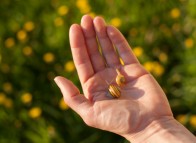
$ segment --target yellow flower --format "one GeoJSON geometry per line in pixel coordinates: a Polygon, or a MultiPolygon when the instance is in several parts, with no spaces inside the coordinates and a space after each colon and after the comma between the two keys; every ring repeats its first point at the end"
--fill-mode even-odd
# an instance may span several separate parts
{"type": "Polygon", "coordinates": [[[171,17],[175,19],[180,17],[181,13],[179,9],[177,8],[173,8],[170,12],[171,17]]]}
{"type": "Polygon", "coordinates": [[[194,44],[194,42],[192,38],[187,38],[184,42],[185,47],[188,48],[192,48],[194,44]]]}
{"type": "Polygon", "coordinates": [[[133,53],[137,56],[135,57],[140,57],[143,53],[143,51],[142,47],[138,47],[140,46],[133,48],[133,53]]]}
{"type": "Polygon", "coordinates": [[[23,41],[27,38],[27,34],[25,30],[21,30],[17,32],[17,36],[18,40],[23,41]]]}
{"type": "Polygon", "coordinates": [[[63,15],[62,16],[67,14],[68,12],[68,7],[64,5],[62,7],[61,5],[58,9],[58,10],[59,15],[63,15]]]}
{"type": "Polygon", "coordinates": [[[75,69],[75,67],[73,61],[67,61],[69,62],[65,63],[64,67],[65,71],[69,72],[73,72],[75,69]]]}
{"type": "Polygon", "coordinates": [[[24,29],[29,32],[33,30],[35,27],[34,23],[31,21],[29,21],[24,24],[24,29]]]}
{"type": "Polygon", "coordinates": [[[81,13],[86,14],[84,13],[89,13],[91,9],[90,4],[89,6],[88,0],[77,0],[76,3],[76,5],[79,9],[81,13]]]}
{"type": "Polygon", "coordinates": [[[64,20],[60,17],[57,17],[54,21],[55,26],[58,26],[56,27],[61,26],[64,24],[64,20]]]}
{"type": "Polygon", "coordinates": [[[186,115],[182,114],[178,115],[176,118],[181,124],[185,124],[187,119],[186,115]]]}
{"type": "Polygon", "coordinates": [[[165,53],[161,52],[163,53],[160,53],[159,58],[160,61],[164,63],[167,62],[168,58],[168,57],[165,53]]]}
{"type": "Polygon", "coordinates": [[[41,108],[37,107],[34,107],[30,109],[28,113],[31,118],[37,118],[41,116],[42,112],[41,108]]]}
{"type": "Polygon", "coordinates": [[[153,70],[153,65],[154,67],[153,62],[147,61],[149,62],[145,62],[143,65],[146,70],[150,72],[154,71],[153,70]]]}
{"type": "Polygon", "coordinates": [[[43,57],[43,60],[47,63],[52,63],[55,59],[55,57],[53,53],[49,52],[47,53],[45,53],[43,57]]]}
{"type": "Polygon", "coordinates": [[[31,93],[24,93],[21,97],[21,101],[26,104],[31,102],[32,101],[32,97],[31,93]]]}
{"type": "Polygon", "coordinates": [[[164,68],[160,63],[156,62],[147,62],[145,63],[144,64],[144,68],[148,71],[152,73],[157,76],[161,76],[164,72],[164,68]]]}
{"type": "Polygon", "coordinates": [[[22,51],[25,56],[29,56],[32,55],[33,52],[31,47],[29,46],[27,46],[23,48],[22,51]]]}
{"type": "Polygon", "coordinates": [[[195,129],[196,127],[196,115],[192,115],[190,118],[190,125],[194,127],[195,129]]]}
{"type": "Polygon", "coordinates": [[[6,95],[4,93],[0,93],[0,105],[4,103],[6,99],[6,95]]]}
{"type": "Polygon", "coordinates": [[[8,48],[10,48],[14,46],[15,45],[15,41],[14,38],[7,38],[5,41],[5,46],[8,48]]]}
{"type": "Polygon", "coordinates": [[[64,99],[62,98],[59,103],[59,105],[60,109],[65,110],[66,110],[70,107],[64,102],[64,99]]]}
{"type": "Polygon", "coordinates": [[[116,18],[111,19],[110,24],[116,27],[120,27],[122,22],[120,18],[116,17],[116,18]]]}
{"type": "Polygon", "coordinates": [[[4,106],[7,108],[11,108],[13,105],[13,101],[11,99],[7,98],[6,98],[4,102],[4,106]]]}
{"type": "Polygon", "coordinates": [[[161,76],[164,72],[164,68],[160,63],[156,62],[154,62],[153,71],[154,75],[159,76],[161,76]]]}
{"type": "Polygon", "coordinates": [[[3,90],[8,93],[12,92],[13,88],[11,83],[9,82],[5,82],[3,85],[3,90]]]}

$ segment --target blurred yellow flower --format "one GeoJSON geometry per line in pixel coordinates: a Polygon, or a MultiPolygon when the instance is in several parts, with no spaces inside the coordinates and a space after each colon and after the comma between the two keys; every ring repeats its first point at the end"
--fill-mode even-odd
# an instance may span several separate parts
{"type": "Polygon", "coordinates": [[[191,115],[190,120],[190,125],[195,128],[196,128],[196,115],[191,115]]]}
{"type": "Polygon", "coordinates": [[[168,58],[168,57],[165,53],[161,52],[159,56],[159,60],[164,63],[167,62],[168,58]]]}
{"type": "Polygon", "coordinates": [[[32,94],[27,92],[28,93],[24,93],[21,97],[21,101],[26,104],[30,103],[32,100],[32,94]]]}
{"type": "Polygon", "coordinates": [[[73,62],[74,61],[69,61],[65,63],[64,67],[65,71],[69,72],[73,72],[75,70],[75,66],[73,62]]]}
{"type": "Polygon", "coordinates": [[[59,105],[60,109],[65,110],[66,110],[70,107],[65,103],[63,98],[61,98],[60,102],[59,100],[59,105]]]}
{"type": "Polygon", "coordinates": [[[55,26],[58,26],[56,27],[61,26],[64,24],[64,20],[60,17],[57,17],[54,21],[55,26]]]}
{"type": "Polygon", "coordinates": [[[77,0],[76,3],[76,5],[82,14],[89,13],[91,9],[90,4],[89,6],[88,0],[77,0]]]}
{"type": "Polygon", "coordinates": [[[142,47],[138,46],[139,47],[134,47],[133,49],[133,53],[134,53],[136,57],[140,57],[143,53],[143,51],[142,47]]]}
{"type": "Polygon", "coordinates": [[[116,27],[120,27],[122,23],[121,19],[117,17],[112,19],[111,20],[109,23],[114,26],[116,27]]]}
{"type": "Polygon", "coordinates": [[[9,98],[6,97],[5,93],[0,93],[0,105],[3,105],[7,108],[11,108],[13,105],[13,101],[9,98]]]}
{"type": "Polygon", "coordinates": [[[3,90],[8,93],[12,92],[13,88],[11,83],[9,82],[5,82],[3,85],[3,90]]]}
{"type": "Polygon", "coordinates": [[[42,112],[41,108],[37,107],[34,107],[30,109],[28,113],[31,118],[37,118],[41,116],[42,112]]]}
{"type": "Polygon", "coordinates": [[[144,64],[144,68],[148,71],[152,73],[156,76],[161,76],[164,72],[164,68],[160,63],[156,62],[147,62],[145,63],[144,64]]]}
{"type": "Polygon", "coordinates": [[[25,30],[21,30],[17,32],[17,36],[18,40],[23,41],[27,38],[27,34],[25,30]]]}
{"type": "Polygon", "coordinates": [[[176,118],[181,124],[185,124],[187,119],[186,115],[182,114],[178,115],[176,118]]]}
{"type": "Polygon", "coordinates": [[[157,76],[161,76],[164,72],[164,68],[160,63],[156,62],[154,62],[153,73],[157,76]]]}
{"type": "Polygon", "coordinates": [[[33,52],[31,47],[29,46],[27,46],[23,48],[22,51],[25,56],[29,56],[32,55],[33,52]]]}
{"type": "Polygon", "coordinates": [[[4,106],[7,108],[11,108],[13,105],[13,101],[11,99],[7,98],[6,98],[4,102],[4,106]]]}
{"type": "Polygon", "coordinates": [[[47,54],[46,52],[43,56],[43,60],[47,63],[52,63],[55,59],[55,57],[53,53],[49,52],[47,54]]]}
{"type": "Polygon", "coordinates": [[[14,38],[10,38],[12,37],[8,38],[5,40],[5,47],[10,48],[14,46],[15,44],[15,42],[14,38]]]}
{"type": "Polygon", "coordinates": [[[194,44],[194,42],[192,38],[187,38],[184,42],[185,47],[188,48],[192,48],[194,44]]]}
{"type": "Polygon", "coordinates": [[[170,12],[171,17],[175,19],[180,17],[181,13],[179,9],[177,8],[173,8],[170,12]]]}
{"type": "Polygon", "coordinates": [[[68,12],[68,7],[64,5],[62,7],[61,5],[58,9],[58,14],[62,16],[66,15],[68,12]]]}
{"type": "Polygon", "coordinates": [[[146,70],[150,72],[154,71],[153,70],[153,65],[154,67],[153,62],[148,61],[143,64],[143,65],[146,70]]]}
{"type": "Polygon", "coordinates": [[[6,99],[6,95],[4,93],[0,93],[0,105],[4,103],[6,99]]]}
{"type": "Polygon", "coordinates": [[[31,21],[27,21],[24,25],[24,29],[29,32],[33,30],[35,27],[34,23],[31,21]]]}

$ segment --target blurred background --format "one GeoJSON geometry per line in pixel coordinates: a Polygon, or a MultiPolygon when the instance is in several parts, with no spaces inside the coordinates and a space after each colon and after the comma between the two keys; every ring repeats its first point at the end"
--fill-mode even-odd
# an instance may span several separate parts
{"type": "Polygon", "coordinates": [[[122,143],[128,143],[125,139],[117,135],[108,132],[95,129],[86,126],[78,115],[75,113],[64,103],[60,92],[52,79],[57,75],[61,75],[66,77],[71,80],[81,89],[80,83],[71,56],[68,34],[70,25],[74,23],[80,23],[81,16],[87,13],[93,17],[97,15],[103,16],[108,23],[120,29],[132,47],[135,54],[147,70],[151,72],[158,81],[166,93],[173,111],[175,118],[189,129],[192,133],[196,134],[196,33],[196,1],[194,0],[126,0],[96,0],[92,1],[88,0],[42,0],[38,1],[32,0],[1,0],[0,3],[0,143],[100,143],[98,142],[107,143],[111,142],[122,143]]]}

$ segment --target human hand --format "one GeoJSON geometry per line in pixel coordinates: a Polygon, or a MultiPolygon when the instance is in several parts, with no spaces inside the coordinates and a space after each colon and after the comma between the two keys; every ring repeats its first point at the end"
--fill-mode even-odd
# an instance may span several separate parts
{"type": "Polygon", "coordinates": [[[155,80],[140,64],[133,54],[129,45],[121,33],[115,28],[111,26],[107,26],[101,17],[97,17],[93,19],[90,16],[86,15],[82,18],[80,25],[76,24],[73,24],[70,29],[70,39],[71,49],[74,61],[79,77],[83,89],[84,95],[80,94],[78,88],[70,81],[62,77],[56,77],[55,80],[58,85],[59,86],[64,97],[65,102],[74,110],[79,114],[87,125],[101,129],[113,132],[130,139],[134,138],[140,132],[154,123],[164,122],[168,120],[173,120],[173,116],[166,97],[164,93],[155,80]],[[121,74],[125,76],[126,81],[125,85],[121,87],[121,97],[117,98],[109,98],[108,83],[114,83],[117,75],[116,68],[118,68],[121,74]],[[119,55],[125,63],[121,65],[119,58],[113,46],[117,48],[119,55]],[[99,46],[96,39],[97,37],[101,47],[103,57],[99,51],[99,46]]]}

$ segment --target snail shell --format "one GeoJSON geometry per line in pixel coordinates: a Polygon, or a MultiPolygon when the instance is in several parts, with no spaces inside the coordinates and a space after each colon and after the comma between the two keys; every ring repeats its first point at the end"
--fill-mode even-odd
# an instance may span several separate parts
{"type": "Polygon", "coordinates": [[[124,76],[122,75],[118,69],[116,69],[117,74],[118,74],[116,78],[116,82],[119,86],[123,86],[124,85],[126,81],[124,76]]]}
{"type": "Polygon", "coordinates": [[[119,87],[115,85],[111,85],[113,84],[109,85],[109,89],[108,87],[110,93],[113,97],[118,98],[121,96],[121,92],[119,87]]]}

